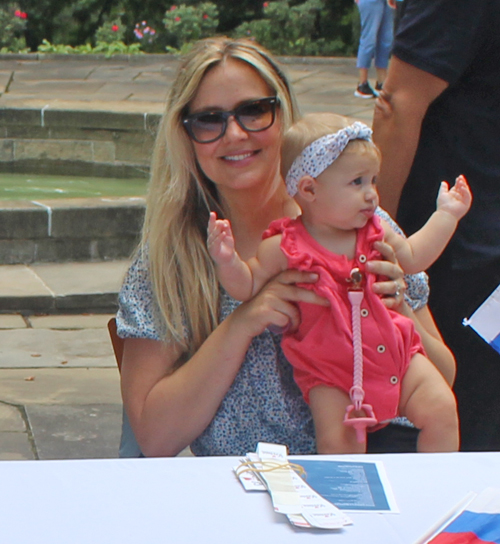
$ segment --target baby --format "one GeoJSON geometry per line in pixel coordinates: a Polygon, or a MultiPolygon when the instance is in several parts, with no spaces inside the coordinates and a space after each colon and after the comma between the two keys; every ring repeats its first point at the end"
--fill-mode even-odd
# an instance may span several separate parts
{"type": "Polygon", "coordinates": [[[294,369],[294,377],[311,409],[315,426],[318,453],[350,453],[366,451],[365,428],[377,429],[397,415],[405,416],[420,429],[417,448],[425,452],[454,451],[458,449],[458,420],[454,395],[445,380],[426,356],[412,320],[387,308],[371,288],[376,278],[365,271],[365,262],[381,257],[373,248],[374,241],[383,240],[392,246],[405,273],[416,273],[429,267],[442,252],[456,229],[459,219],[467,213],[472,199],[465,177],[459,176],[451,190],[444,181],[439,190],[436,210],[422,229],[407,239],[395,233],[389,225],[374,213],[379,203],[375,181],[380,165],[380,153],[371,140],[371,130],[360,122],[349,124],[345,118],[332,114],[311,114],[298,121],[285,135],[283,149],[283,164],[290,167],[286,176],[287,190],[300,206],[303,214],[296,219],[284,218],[273,222],[265,234],[255,257],[244,263],[236,253],[229,223],[211,214],[208,229],[208,249],[215,262],[219,281],[229,294],[239,300],[249,300],[273,277],[290,267],[318,274],[318,282],[302,287],[314,290],[330,301],[330,307],[300,303],[301,323],[296,331],[283,333],[282,345],[284,352],[294,369]]]}

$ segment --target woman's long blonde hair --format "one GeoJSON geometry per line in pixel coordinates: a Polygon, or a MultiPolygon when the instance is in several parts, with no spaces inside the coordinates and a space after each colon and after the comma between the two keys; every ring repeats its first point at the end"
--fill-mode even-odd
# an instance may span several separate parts
{"type": "Polygon", "coordinates": [[[181,62],[167,100],[166,108],[159,127],[152,160],[151,176],[141,245],[141,249],[148,260],[153,291],[159,307],[166,342],[175,342],[184,349],[183,361],[191,356],[218,324],[219,304],[219,290],[213,264],[206,247],[206,232],[210,210],[217,210],[221,215],[216,188],[202,173],[197,166],[191,141],[182,125],[182,118],[190,102],[194,97],[206,72],[227,59],[237,59],[251,65],[279,98],[279,113],[283,132],[299,117],[296,102],[286,77],[267,51],[254,42],[247,40],[236,40],[220,37],[199,41],[181,62]]]}

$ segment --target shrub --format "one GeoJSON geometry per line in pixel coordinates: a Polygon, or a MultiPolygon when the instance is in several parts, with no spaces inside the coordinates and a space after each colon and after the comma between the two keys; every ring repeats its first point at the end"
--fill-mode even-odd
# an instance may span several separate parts
{"type": "Polygon", "coordinates": [[[140,23],[136,23],[133,31],[136,38],[140,43],[141,50],[148,52],[154,52],[155,50],[156,40],[157,34],[155,29],[148,24],[146,20],[144,20],[140,23]]]}
{"type": "Polygon", "coordinates": [[[27,14],[19,9],[14,5],[9,5],[5,8],[0,8],[0,52],[27,52],[26,43],[24,35],[27,23],[27,14]]]}
{"type": "Polygon", "coordinates": [[[218,24],[218,10],[216,5],[210,2],[203,2],[195,6],[189,6],[182,4],[178,6],[174,5],[165,13],[164,23],[167,33],[167,37],[169,44],[166,48],[168,52],[184,52],[190,43],[197,41],[197,40],[215,35],[218,24]]]}
{"type": "MultiPolygon", "coordinates": [[[[346,53],[346,45],[340,37],[326,36],[322,35],[322,21],[330,19],[330,14],[326,8],[324,0],[308,0],[298,5],[290,6],[288,0],[278,0],[280,1],[264,2],[263,7],[264,18],[246,22],[236,28],[233,34],[237,37],[246,37],[254,39],[274,53],[280,55],[333,55],[346,53]]],[[[349,20],[343,24],[350,24],[349,20]]]]}
{"type": "Polygon", "coordinates": [[[119,41],[123,41],[123,37],[125,32],[125,27],[122,25],[121,20],[117,19],[117,20],[111,22],[107,22],[98,28],[95,34],[95,42],[98,43],[111,44],[119,41]]]}

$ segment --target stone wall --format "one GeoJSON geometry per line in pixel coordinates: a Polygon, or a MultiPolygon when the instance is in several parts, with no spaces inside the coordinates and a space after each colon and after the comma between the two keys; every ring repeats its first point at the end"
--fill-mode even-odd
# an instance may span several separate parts
{"type": "Polygon", "coordinates": [[[89,111],[76,111],[56,110],[48,107],[40,109],[22,109],[0,108],[0,171],[15,173],[47,173],[63,175],[82,175],[104,177],[147,177],[156,130],[161,116],[157,114],[124,113],[89,111]]]}

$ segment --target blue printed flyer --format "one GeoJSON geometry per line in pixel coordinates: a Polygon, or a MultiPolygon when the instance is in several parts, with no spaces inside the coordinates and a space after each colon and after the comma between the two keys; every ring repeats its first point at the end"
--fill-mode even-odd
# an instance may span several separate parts
{"type": "Polygon", "coordinates": [[[337,506],[341,510],[353,512],[372,512],[395,513],[399,512],[388,480],[382,462],[376,462],[301,460],[293,459],[294,463],[302,466],[306,472],[305,482],[323,497],[337,506]]]}

